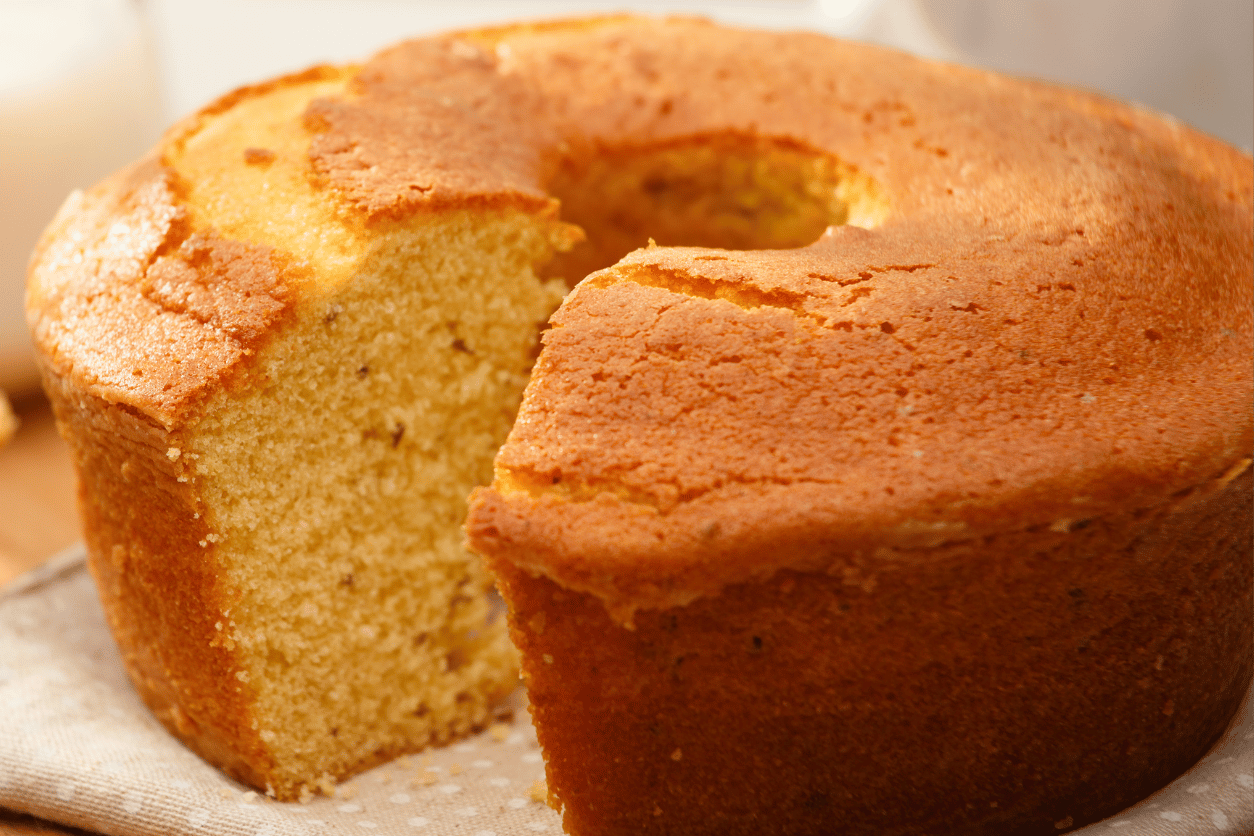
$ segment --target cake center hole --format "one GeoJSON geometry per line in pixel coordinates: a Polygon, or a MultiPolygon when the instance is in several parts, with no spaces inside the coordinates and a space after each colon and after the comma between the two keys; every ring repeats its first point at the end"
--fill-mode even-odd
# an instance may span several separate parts
{"type": "Polygon", "coordinates": [[[694,246],[738,250],[799,248],[815,242],[831,225],[875,226],[885,212],[879,189],[870,178],[830,155],[787,141],[732,135],[643,147],[608,149],[565,157],[548,183],[548,192],[560,200],[562,220],[582,227],[588,239],[555,258],[544,272],[576,282],[591,272],[611,265],[631,251],[647,245],[650,238],[664,246],[694,246]]]}

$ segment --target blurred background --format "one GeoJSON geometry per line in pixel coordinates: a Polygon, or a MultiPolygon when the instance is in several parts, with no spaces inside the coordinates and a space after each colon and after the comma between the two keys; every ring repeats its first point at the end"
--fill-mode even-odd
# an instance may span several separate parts
{"type": "Polygon", "coordinates": [[[444,29],[513,19],[627,9],[655,13],[700,13],[722,21],[772,28],[804,28],[886,44],[926,56],[1066,82],[1144,103],[1247,149],[1254,143],[1254,3],[1246,0],[733,0],[722,2],[598,2],[502,0],[457,4],[391,0],[0,0],[0,389],[20,395],[37,385],[21,310],[25,264],[39,233],[71,189],[87,186],[144,152],[167,124],[233,87],[318,63],[356,60],[399,38],[444,29]]]}

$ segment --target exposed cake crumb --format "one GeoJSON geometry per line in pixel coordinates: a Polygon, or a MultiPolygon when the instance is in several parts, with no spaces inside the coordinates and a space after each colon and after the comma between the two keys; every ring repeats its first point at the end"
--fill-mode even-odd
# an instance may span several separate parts
{"type": "Polygon", "coordinates": [[[530,786],[528,792],[528,796],[532,801],[540,803],[547,803],[548,794],[546,780],[540,779],[533,782],[530,786]]]}

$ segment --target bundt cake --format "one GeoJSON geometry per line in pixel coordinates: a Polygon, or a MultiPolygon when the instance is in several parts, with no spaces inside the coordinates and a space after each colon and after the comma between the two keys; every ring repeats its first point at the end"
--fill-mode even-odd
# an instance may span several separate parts
{"type": "Polygon", "coordinates": [[[1204,751],[1230,718],[1251,677],[1251,290],[1254,168],[1249,157],[1165,118],[1095,96],[805,34],[739,31],[696,20],[611,17],[455,33],[404,43],[357,67],[319,69],[234,93],[172,129],[148,159],[66,203],[33,257],[27,305],[48,389],[78,465],[88,550],[108,616],[137,688],[167,726],[210,760],[283,799],[484,723],[514,681],[512,651],[486,597],[487,573],[461,546],[466,494],[477,484],[465,530],[503,591],[545,759],[550,794],[570,833],[1057,833],[1099,818],[1161,786],[1204,751]],[[540,328],[573,282],[581,282],[551,320],[528,384],[540,328]]]}

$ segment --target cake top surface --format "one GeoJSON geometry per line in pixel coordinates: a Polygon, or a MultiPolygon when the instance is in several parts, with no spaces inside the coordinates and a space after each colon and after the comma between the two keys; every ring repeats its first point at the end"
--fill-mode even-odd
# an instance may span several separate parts
{"type": "Polygon", "coordinates": [[[350,277],[377,234],[446,210],[519,211],[558,228],[570,201],[551,188],[570,164],[729,143],[831,163],[854,188],[844,207],[855,225],[834,226],[808,246],[754,251],[670,246],[642,249],[583,282],[556,315],[514,433],[499,457],[497,486],[479,496],[469,527],[475,547],[615,601],[658,606],[784,566],[814,563],[833,550],[905,547],[1035,525],[1064,525],[1220,480],[1250,454],[1252,213],[1254,170],[1249,157],[1169,119],[1095,96],[807,34],[741,31],[687,19],[610,18],[457,33],[400,44],[357,68],[323,69],[238,92],[173,129],[152,158],[66,206],[33,259],[29,308],[36,341],[50,364],[91,392],[175,428],[224,380],[247,386],[247,358],[307,300],[325,298],[350,277]]]}

